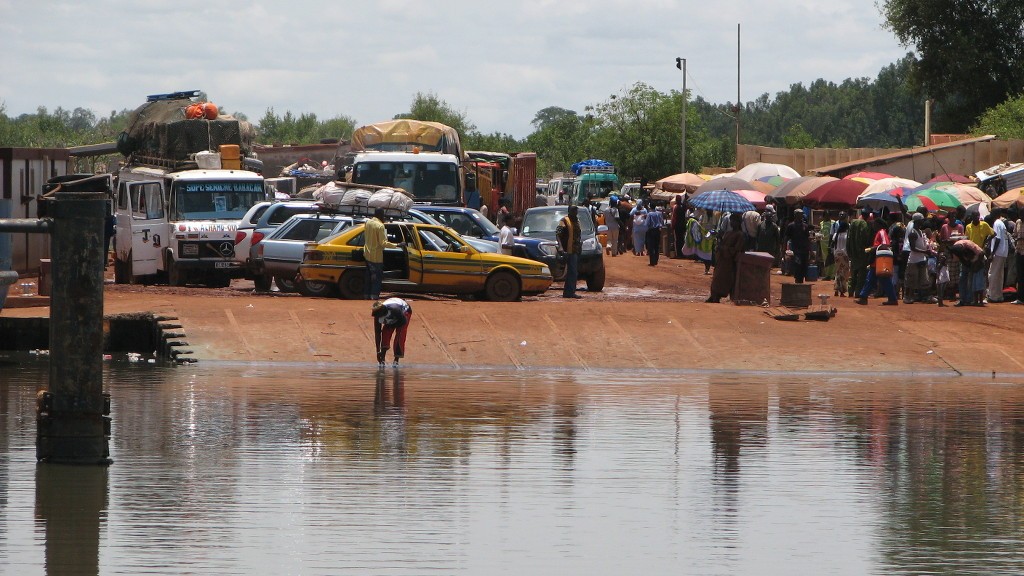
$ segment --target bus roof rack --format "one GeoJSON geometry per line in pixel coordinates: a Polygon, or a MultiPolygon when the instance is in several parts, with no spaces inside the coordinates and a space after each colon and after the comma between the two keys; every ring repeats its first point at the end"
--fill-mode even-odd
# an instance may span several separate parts
{"type": "Polygon", "coordinates": [[[147,101],[150,102],[166,100],[174,100],[188,98],[198,97],[202,91],[199,90],[192,90],[188,91],[182,91],[163,94],[147,95],[147,101]]]}

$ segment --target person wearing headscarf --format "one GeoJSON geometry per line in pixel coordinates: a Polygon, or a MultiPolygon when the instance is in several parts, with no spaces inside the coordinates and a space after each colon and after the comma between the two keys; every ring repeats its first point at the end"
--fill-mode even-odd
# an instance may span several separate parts
{"type": "Polygon", "coordinates": [[[675,203],[671,215],[671,223],[675,248],[673,258],[679,259],[683,257],[683,249],[685,242],[687,225],[686,210],[686,202],[684,196],[680,194],[675,196],[675,203]]]}
{"type": "Polygon", "coordinates": [[[828,248],[833,256],[834,264],[834,296],[846,296],[851,269],[851,262],[847,248],[847,243],[849,228],[848,216],[847,212],[840,212],[838,221],[833,228],[835,231],[828,240],[828,248]]]}
{"type": "Polygon", "coordinates": [[[640,256],[645,255],[645,245],[647,229],[647,212],[642,203],[638,203],[634,211],[632,223],[633,251],[635,255],[640,256]]]}
{"type": "Polygon", "coordinates": [[[769,204],[762,215],[761,222],[758,227],[756,246],[756,251],[767,253],[774,257],[773,265],[777,263],[779,255],[779,248],[781,231],[778,225],[777,214],[773,206],[769,204]]]}
{"type": "Polygon", "coordinates": [[[735,285],[738,257],[744,253],[746,240],[742,228],[742,214],[733,212],[730,216],[730,229],[722,238],[717,248],[714,272],[712,279],[710,294],[706,302],[711,303],[719,303],[722,297],[732,297],[735,285]]]}
{"type": "Polygon", "coordinates": [[[710,211],[705,211],[699,215],[693,214],[687,219],[687,231],[684,246],[684,255],[693,256],[705,265],[705,275],[710,274],[715,246],[715,235],[709,233],[710,228],[707,224],[711,216],[710,211]]]}

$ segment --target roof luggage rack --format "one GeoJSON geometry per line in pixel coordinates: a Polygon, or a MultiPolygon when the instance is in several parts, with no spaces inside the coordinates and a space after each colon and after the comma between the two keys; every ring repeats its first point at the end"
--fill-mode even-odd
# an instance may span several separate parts
{"type": "Polygon", "coordinates": [[[198,90],[190,90],[188,91],[182,91],[163,94],[156,94],[147,96],[147,101],[150,102],[168,100],[175,100],[188,98],[199,97],[202,91],[198,90]]]}

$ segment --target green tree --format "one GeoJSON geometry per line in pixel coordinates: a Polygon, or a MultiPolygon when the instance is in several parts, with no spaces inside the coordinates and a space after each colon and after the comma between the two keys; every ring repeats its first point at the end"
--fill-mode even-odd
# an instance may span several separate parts
{"type": "Polygon", "coordinates": [[[538,111],[531,122],[536,130],[542,130],[558,121],[577,116],[576,112],[571,110],[555,106],[550,106],[538,111]]]}
{"type": "Polygon", "coordinates": [[[936,101],[933,123],[937,131],[964,133],[985,110],[1024,90],[1024,4],[1018,0],[884,0],[880,7],[887,28],[894,32],[904,46],[913,46],[918,56],[913,68],[913,78],[920,86],[924,94],[936,101]]]}
{"type": "Polygon", "coordinates": [[[971,133],[981,136],[989,134],[1008,139],[1024,139],[1024,95],[1008,100],[984,112],[980,118],[978,124],[972,128],[971,133]]]}
{"type": "Polygon", "coordinates": [[[790,126],[783,138],[783,143],[784,147],[792,149],[807,149],[817,147],[813,137],[804,128],[802,124],[798,123],[790,126]]]}
{"type": "Polygon", "coordinates": [[[444,124],[455,129],[461,136],[466,135],[476,130],[476,125],[469,121],[464,112],[459,112],[432,92],[424,93],[419,92],[414,96],[408,112],[395,115],[394,119],[408,119],[437,122],[444,124]]]}
{"type": "Polygon", "coordinates": [[[315,144],[327,139],[349,139],[355,127],[355,120],[345,115],[322,121],[314,113],[303,113],[296,117],[291,111],[286,111],[283,116],[278,115],[269,107],[257,125],[260,142],[271,144],[275,143],[294,144],[315,144]]]}
{"type": "Polygon", "coordinates": [[[594,129],[593,116],[585,117],[570,111],[555,118],[551,118],[525,139],[525,146],[538,154],[538,175],[548,175],[558,172],[567,172],[572,163],[583,159],[594,129]]]}
{"type": "Polygon", "coordinates": [[[475,131],[461,137],[461,142],[464,150],[495,151],[509,153],[527,151],[524,142],[519,140],[508,134],[497,132],[489,134],[484,134],[475,131]]]}

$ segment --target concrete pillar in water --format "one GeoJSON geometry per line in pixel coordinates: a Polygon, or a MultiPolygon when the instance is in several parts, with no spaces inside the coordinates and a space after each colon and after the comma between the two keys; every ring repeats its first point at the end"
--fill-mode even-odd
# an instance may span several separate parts
{"type": "Polygon", "coordinates": [[[108,401],[103,392],[102,365],[103,337],[103,310],[104,218],[109,191],[106,178],[91,178],[64,184],[62,191],[56,193],[49,212],[54,220],[51,234],[52,286],[50,317],[50,366],[49,391],[40,391],[37,409],[37,459],[44,462],[76,464],[109,464],[109,436],[108,401]]]}

